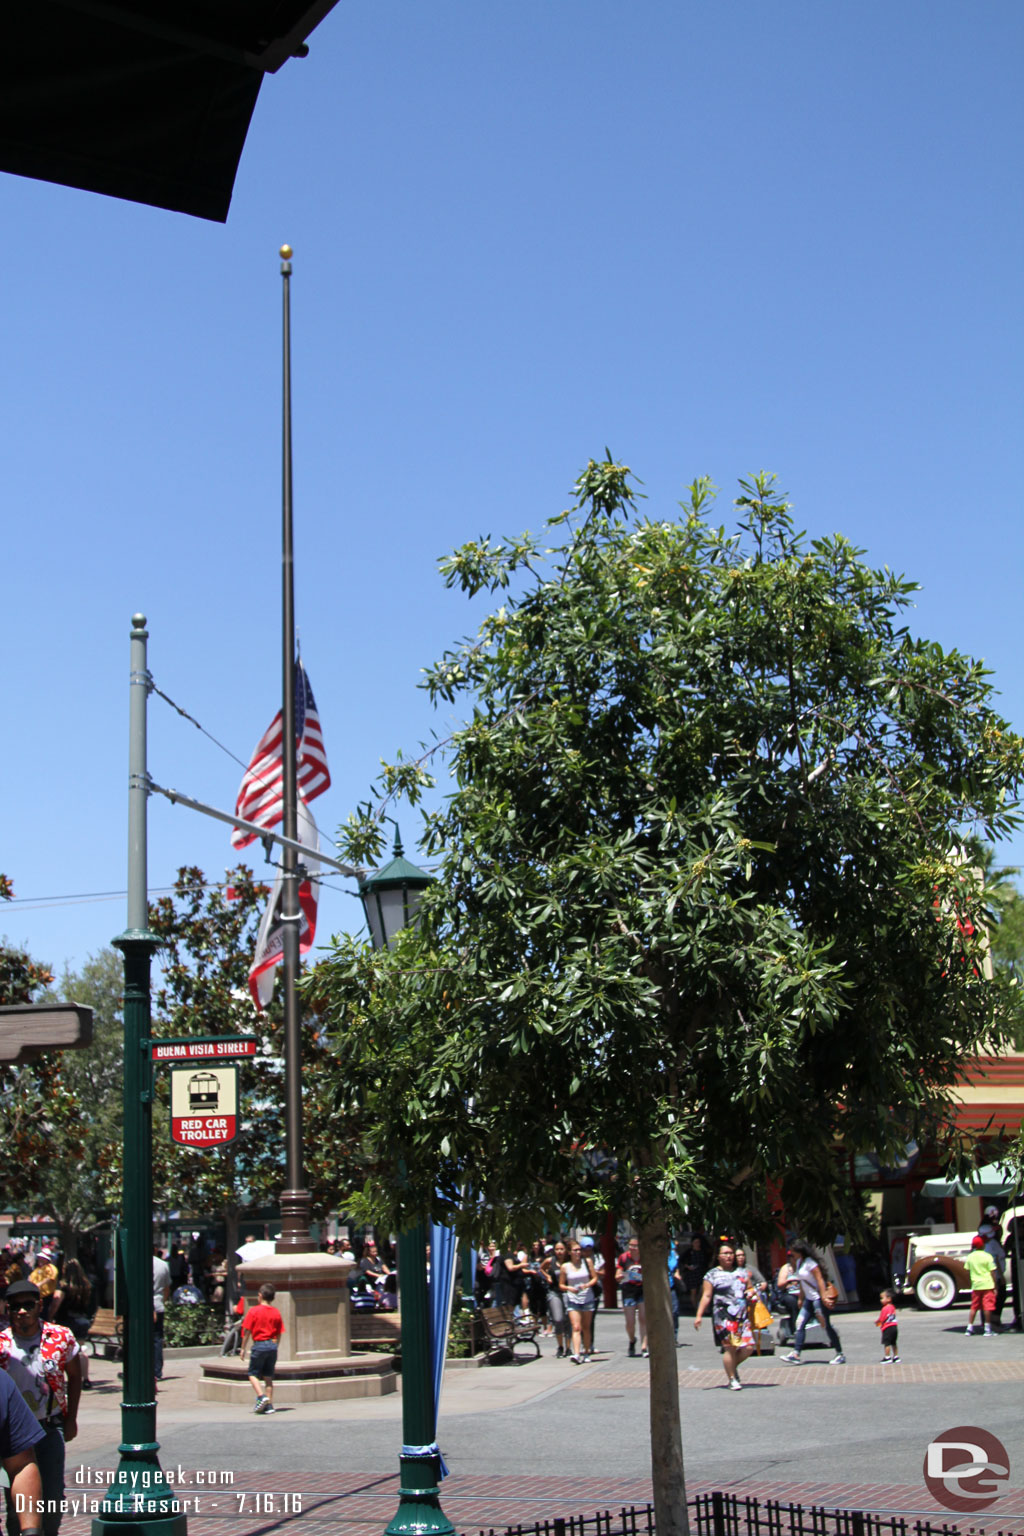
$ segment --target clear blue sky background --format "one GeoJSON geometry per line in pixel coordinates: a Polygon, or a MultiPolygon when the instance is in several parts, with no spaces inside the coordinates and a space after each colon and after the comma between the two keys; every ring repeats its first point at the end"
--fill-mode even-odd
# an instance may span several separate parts
{"type": "MultiPolygon", "coordinates": [[[[913,622],[918,631],[987,659],[1010,720],[1024,727],[1021,669],[1021,323],[1024,10],[1017,0],[697,5],[570,0],[496,7],[454,0],[430,6],[340,4],[311,38],[311,54],[264,83],[226,226],[0,175],[7,253],[3,335],[5,736],[1,862],[22,900],[0,913],[7,934],[53,965],[78,964],[125,926],[123,899],[36,907],[25,899],[122,890],[125,884],[128,631],[133,610],[148,614],[155,681],[244,759],[279,704],[280,243],[292,242],[298,610],[302,647],[321,712],[335,786],[313,807],[326,834],[365,796],[379,759],[448,727],[417,690],[419,669],[476,621],[436,577],[436,557],[467,537],[534,526],[565,505],[577,470],[607,445],[644,480],[651,511],[669,514],[691,478],[711,474],[726,518],[738,475],[774,469],[809,531],[839,530],[924,585],[913,622]]],[[[241,770],[157,699],[151,705],[150,769],[156,779],[230,809],[241,770]]],[[[183,862],[219,877],[232,859],[226,829],[156,798],[151,804],[151,887],[167,887],[183,862]]],[[[337,889],[323,897],[321,935],[356,923],[356,903],[337,889]]],[[[1024,861],[1021,838],[1003,856],[1024,861]]]]}

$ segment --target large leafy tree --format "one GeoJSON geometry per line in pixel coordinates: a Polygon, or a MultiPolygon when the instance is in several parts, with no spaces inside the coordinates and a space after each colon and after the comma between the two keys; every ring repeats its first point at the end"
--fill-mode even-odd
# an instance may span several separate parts
{"type": "Polygon", "coordinates": [[[47,1156],[37,1165],[36,1199],[39,1206],[57,1221],[60,1249],[72,1256],[77,1253],[79,1236],[109,1219],[113,1204],[112,1171],[121,1147],[123,1078],[123,959],[114,949],[104,949],[89,957],[78,972],[65,969],[56,988],[60,998],[87,1005],[93,1010],[93,1042],[85,1049],[62,1052],[57,1063],[57,1080],[68,1105],[68,1122],[61,1138],[50,1143],[47,1156]]]}
{"type": "MultiPolygon", "coordinates": [[[[807,540],[766,476],[742,485],[735,533],[710,522],[711,486],[696,482],[681,519],[641,518],[627,469],[610,461],[587,466],[573,511],[554,518],[546,538],[470,543],[443,564],[449,584],[506,598],[475,635],[427,671],[426,686],[439,705],[467,699],[470,715],[449,744],[453,793],[427,821],[427,851],[441,862],[420,923],[384,954],[344,939],[312,978],[319,1007],[335,1019],[339,1105],[358,1103],[372,1127],[376,1168],[365,1195],[379,1217],[398,1224],[429,1210],[475,1228],[481,1208],[520,1231],[555,1211],[609,1203],[638,1227],[651,1338],[651,1425],[656,1521],[663,1536],[686,1529],[685,1490],[666,1272],[668,1231],[695,1203],[745,1222],[768,1210],[768,1189],[782,1188],[789,1218],[824,1236],[849,1210],[843,1170],[852,1151],[894,1154],[947,1125],[947,1090],[964,1055],[1002,1038],[1018,1005],[1003,973],[984,978],[982,934],[989,918],[985,875],[963,877],[966,838],[994,839],[1010,829],[1024,762],[1024,744],[996,714],[983,665],[912,636],[902,619],[915,588],[887,570],[873,570],[842,536],[807,540]]],[[[345,855],[359,862],[380,853],[380,827],[368,809],[348,825],[345,855]]],[[[385,772],[386,790],[419,794],[425,769],[403,760],[385,772]]]]}
{"type": "MultiPolygon", "coordinates": [[[[8,1207],[40,1211],[40,1170],[48,1165],[58,1144],[73,1157],[80,1157],[82,1152],[73,1100],[60,1083],[59,1055],[50,1052],[26,1063],[0,1065],[0,1137],[6,1150],[3,1197],[8,1207]]],[[[4,939],[0,940],[0,1004],[25,1004],[40,1001],[54,978],[48,966],[33,959],[24,949],[4,939]]],[[[10,878],[0,873],[0,900],[13,900],[13,886],[10,878]]]]}
{"type": "MultiPolygon", "coordinates": [[[[1015,881],[1021,872],[1017,868],[1006,867],[1001,869],[991,869],[994,895],[993,905],[996,921],[990,932],[992,958],[996,967],[1005,970],[1016,979],[1018,986],[1024,985],[1024,897],[1015,881]]],[[[1017,1050],[1024,1050],[1024,1019],[1018,1025],[1014,1044],[1017,1050]]],[[[993,866],[993,860],[989,856],[988,865],[993,866]]]]}
{"type": "MultiPolygon", "coordinates": [[[[32,1002],[54,979],[49,967],[32,959],[25,950],[3,938],[0,942],[0,1004],[22,1004],[32,1002]]],[[[14,899],[14,886],[10,877],[0,872],[0,901],[10,901],[14,899]]]]}

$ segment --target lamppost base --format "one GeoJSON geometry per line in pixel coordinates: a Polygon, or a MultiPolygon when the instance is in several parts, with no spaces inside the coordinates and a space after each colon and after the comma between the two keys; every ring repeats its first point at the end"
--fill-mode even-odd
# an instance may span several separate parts
{"type": "Polygon", "coordinates": [[[421,1454],[401,1454],[400,1461],[399,1509],[385,1530],[385,1536],[455,1536],[455,1528],[441,1509],[438,1485],[438,1457],[436,1453],[421,1454]]]}
{"type": "Polygon", "coordinates": [[[134,1512],[126,1511],[122,1514],[107,1513],[94,1519],[91,1526],[91,1536],[187,1536],[187,1517],[182,1513],[173,1515],[151,1514],[142,1509],[134,1512]]]}
{"type": "Polygon", "coordinates": [[[153,1438],[156,1404],[122,1404],[122,1416],[128,1420],[121,1430],[126,1437],[119,1446],[120,1459],[115,1476],[107,1490],[98,1515],[92,1522],[92,1536],[187,1536],[187,1519],[174,1490],[164,1475],[158,1460],[159,1443],[153,1438]],[[132,1438],[132,1428],[141,1432],[132,1438]]]}
{"type": "Polygon", "coordinates": [[[111,1485],[101,1506],[101,1513],[92,1521],[91,1536],[187,1536],[187,1518],[174,1493],[164,1478],[155,1456],[157,1446],[121,1446],[122,1458],[115,1480],[111,1485]]]}

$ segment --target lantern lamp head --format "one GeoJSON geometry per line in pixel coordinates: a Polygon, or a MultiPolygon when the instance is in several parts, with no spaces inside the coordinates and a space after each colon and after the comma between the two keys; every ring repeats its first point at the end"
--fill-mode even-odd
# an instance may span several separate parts
{"type": "Polygon", "coordinates": [[[392,861],[360,881],[360,893],[373,945],[377,949],[390,947],[400,930],[414,921],[423,893],[434,880],[428,873],[405,859],[397,827],[392,861]]]}

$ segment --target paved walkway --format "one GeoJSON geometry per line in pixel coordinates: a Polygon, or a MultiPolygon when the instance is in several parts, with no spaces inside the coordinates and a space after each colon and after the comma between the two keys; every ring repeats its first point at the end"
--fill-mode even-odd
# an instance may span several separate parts
{"type": "MultiPolygon", "coordinates": [[[[682,1326],[677,1356],[689,1495],[718,1490],[764,1498],[954,1520],[928,1496],[921,1468],[928,1439],[957,1424],[978,1424],[1000,1437],[1011,1456],[1011,1493],[992,1510],[961,1525],[1024,1536],[1024,1338],[964,1339],[961,1313],[949,1314],[901,1314],[901,1366],[882,1366],[871,1318],[849,1314],[838,1321],[850,1364],[831,1367],[828,1351],[808,1349],[799,1368],[768,1355],[743,1366],[744,1393],[729,1393],[709,1337],[682,1326]]],[[[648,1502],[651,1495],[646,1395],[649,1361],[626,1356],[621,1317],[600,1315],[597,1360],[581,1368],[555,1358],[546,1340],[541,1360],[520,1366],[455,1368],[447,1373],[439,1438],[453,1474],[442,1487],[442,1505],[458,1530],[466,1533],[648,1502]]],[[[162,1466],[185,1479],[190,1536],[322,1536],[326,1522],[341,1536],[378,1536],[397,1508],[397,1453],[401,1438],[401,1397],[296,1406],[261,1419],[243,1407],[197,1402],[198,1361],[170,1356],[157,1403],[162,1466]]],[[[116,1364],[92,1362],[95,1389],[83,1396],[79,1438],[68,1447],[68,1498],[101,1498],[104,1472],[117,1464],[121,1396],[116,1364]]],[[[61,1536],[86,1536],[93,1510],[65,1519],[61,1536]]]]}
{"type": "MultiPolygon", "coordinates": [[[[952,1362],[916,1362],[884,1367],[881,1363],[858,1364],[849,1363],[843,1367],[830,1368],[827,1358],[804,1362],[800,1367],[749,1360],[741,1369],[741,1377],[747,1389],[784,1386],[788,1388],[879,1386],[889,1392],[920,1384],[955,1384],[997,1382],[1024,1382],[1024,1360],[987,1360],[952,1362]]],[[[567,1383],[568,1389],[603,1392],[609,1389],[647,1389],[646,1375],[622,1369],[609,1360],[577,1375],[567,1383]]],[[[679,1370],[679,1386],[681,1391],[723,1387],[722,1369],[688,1366],[679,1370]]]]}

